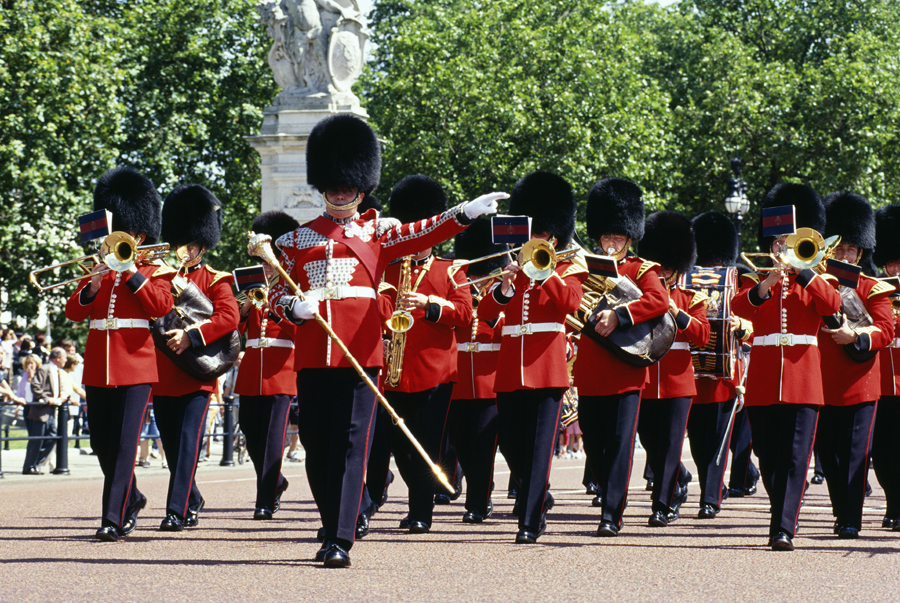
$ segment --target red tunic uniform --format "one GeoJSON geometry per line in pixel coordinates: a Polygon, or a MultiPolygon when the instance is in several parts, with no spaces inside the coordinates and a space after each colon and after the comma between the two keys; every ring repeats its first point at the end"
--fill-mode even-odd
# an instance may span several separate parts
{"type": "Polygon", "coordinates": [[[65,310],[66,317],[75,323],[90,317],[90,328],[86,348],[83,385],[111,387],[157,382],[157,367],[155,349],[149,327],[149,320],[165,315],[173,308],[168,280],[153,276],[159,267],[155,265],[138,266],[137,272],[129,278],[125,273],[109,272],[102,278],[100,288],[93,299],[84,299],[82,293],[91,280],[86,278],[67,302],[65,310]],[[141,321],[133,327],[132,319],[141,321]]]}
{"type": "Polygon", "coordinates": [[[693,397],[697,392],[695,384],[693,365],[689,345],[705,346],[710,336],[710,326],[707,316],[707,296],[702,293],[676,288],[670,291],[670,296],[680,310],[676,318],[677,332],[672,348],[659,362],[649,367],[649,380],[642,393],[643,398],[663,399],[681,397],[693,397]]]}
{"type": "Polygon", "coordinates": [[[881,392],[883,396],[900,396],[900,343],[900,313],[894,313],[893,319],[894,323],[894,340],[890,345],[879,352],[879,358],[881,377],[881,392]]]}
{"type": "Polygon", "coordinates": [[[280,319],[266,308],[260,309],[251,306],[248,316],[242,319],[240,325],[241,332],[247,335],[247,345],[238,372],[234,393],[244,396],[264,396],[281,394],[293,396],[297,395],[296,376],[294,369],[294,325],[288,321],[280,319]]]}
{"type": "MultiPolygon", "coordinates": [[[[868,362],[858,363],[851,359],[841,345],[834,342],[830,334],[822,333],[819,339],[825,405],[848,406],[876,400],[882,395],[880,360],[878,355],[868,362]]],[[[894,341],[894,327],[892,313],[888,294],[893,290],[890,286],[868,276],[861,276],[856,292],[874,321],[872,326],[859,330],[858,344],[861,350],[881,350],[894,341]]]]}
{"type": "Polygon", "coordinates": [[[501,330],[502,337],[494,388],[496,392],[510,392],[523,389],[554,388],[568,388],[570,384],[566,362],[566,338],[564,325],[566,316],[579,308],[583,293],[581,284],[588,276],[587,272],[569,262],[560,262],[553,273],[541,283],[534,282],[520,270],[514,282],[515,294],[506,305],[498,299],[500,283],[494,285],[479,305],[479,315],[482,320],[491,320],[499,317],[502,310],[506,323],[501,330]]]}
{"type": "Polygon", "coordinates": [[[790,274],[772,286],[767,299],[760,299],[758,293],[758,276],[754,274],[741,276],[741,289],[732,302],[732,311],[748,318],[753,323],[755,334],[752,340],[752,361],[749,368],[745,406],[763,406],[777,404],[799,404],[822,405],[824,397],[820,366],[820,353],[816,343],[823,316],[836,313],[840,307],[840,297],[834,287],[823,277],[804,269],[799,275],[790,274]]]}
{"type": "MultiPolygon", "coordinates": [[[[574,381],[580,396],[606,396],[642,389],[648,377],[647,368],[629,365],[586,336],[581,336],[579,344],[579,348],[574,370],[574,381]]],[[[621,329],[665,314],[668,308],[668,293],[659,278],[659,265],[634,256],[629,256],[619,261],[618,270],[620,275],[629,277],[643,292],[642,297],[616,311],[621,329]]]]}
{"type": "MultiPolygon", "coordinates": [[[[210,321],[196,328],[186,330],[195,348],[218,340],[239,327],[239,312],[232,288],[233,277],[230,273],[218,272],[205,265],[201,265],[184,274],[185,278],[193,282],[212,302],[214,310],[210,321]]],[[[175,397],[198,391],[216,392],[217,381],[202,382],[193,378],[176,366],[166,355],[157,349],[157,361],[159,372],[159,381],[153,385],[153,395],[175,397]]],[[[174,277],[174,271],[167,276],[174,277]]]]}
{"type": "MultiPolygon", "coordinates": [[[[411,267],[411,291],[427,295],[430,301],[426,309],[416,309],[411,312],[414,320],[413,326],[407,331],[400,382],[397,387],[385,386],[385,391],[418,392],[433,388],[439,384],[457,382],[457,345],[455,327],[462,327],[470,323],[472,316],[472,300],[467,288],[453,288],[447,270],[453,263],[449,261],[430,257],[423,264],[411,267]]],[[[401,262],[396,262],[387,267],[381,289],[391,308],[396,306],[397,287],[400,278],[401,262]]],[[[465,282],[465,273],[461,271],[454,276],[457,283],[465,282]]],[[[388,336],[392,333],[386,330],[388,336]]]]}
{"type": "MultiPolygon", "coordinates": [[[[391,261],[433,246],[462,231],[468,223],[461,204],[437,216],[402,226],[394,219],[376,219],[377,212],[371,209],[361,217],[341,225],[344,238],[356,237],[365,244],[377,260],[373,278],[347,244],[323,236],[305,225],[281,237],[277,242],[282,251],[281,263],[300,289],[320,301],[318,311],[363,367],[381,367],[383,363],[382,329],[373,327],[382,323],[375,289],[382,274],[391,261]]],[[[307,368],[350,367],[349,362],[323,329],[312,321],[300,323],[295,332],[295,370],[307,368]]],[[[268,302],[279,317],[293,319],[290,314],[294,296],[284,284],[272,286],[268,302]]],[[[331,220],[326,215],[316,220],[331,220]]]]}
{"type": "Polygon", "coordinates": [[[452,400],[492,399],[496,397],[494,391],[496,373],[502,336],[502,327],[505,322],[502,315],[492,327],[490,322],[480,318],[477,307],[473,312],[472,323],[457,329],[458,349],[458,381],[453,391],[452,400]]]}

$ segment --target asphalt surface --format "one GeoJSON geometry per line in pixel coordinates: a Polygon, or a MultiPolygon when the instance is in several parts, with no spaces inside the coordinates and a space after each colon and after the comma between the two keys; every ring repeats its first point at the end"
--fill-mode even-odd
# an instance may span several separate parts
{"type": "Polygon", "coordinates": [[[157,530],[163,515],[168,473],[154,460],[152,468],[135,470],[142,490],[150,499],[133,534],[116,543],[101,543],[92,537],[99,523],[101,480],[95,456],[70,456],[71,475],[22,476],[22,451],[2,452],[0,539],[0,602],[105,601],[524,601],[891,601],[900,600],[900,534],[880,528],[885,500],[872,475],[875,494],[867,500],[861,539],[854,541],[839,540],[831,533],[832,521],[825,485],[810,487],[793,553],[772,552],[766,547],[768,501],[763,491],[749,498],[726,500],[718,519],[697,520],[698,490],[695,480],[680,520],[663,529],[646,526],[651,507],[640,476],[644,455],[637,451],[625,524],[619,538],[601,539],[593,536],[600,518],[580,484],[584,460],[562,459],[555,461],[550,481],[557,503],[549,516],[549,528],[535,546],[513,544],[516,525],[503,489],[509,473],[501,458],[496,467],[495,515],[481,525],[462,524],[463,502],[437,507],[432,533],[412,536],[396,527],[405,514],[406,492],[401,479],[391,486],[389,503],[372,519],[372,532],[352,549],[352,568],[330,571],[311,561],[319,546],[314,535],[320,524],[306,484],[303,464],[285,462],[284,473],[291,482],[273,522],[252,521],[255,476],[249,464],[221,468],[216,462],[200,464],[197,480],[207,502],[198,527],[174,535],[157,530]]]}

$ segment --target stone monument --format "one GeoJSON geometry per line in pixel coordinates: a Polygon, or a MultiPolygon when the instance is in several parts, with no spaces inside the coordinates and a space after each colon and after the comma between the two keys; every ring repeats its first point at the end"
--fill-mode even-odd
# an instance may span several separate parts
{"type": "Polygon", "coordinates": [[[368,36],[357,0],[261,0],[256,8],[274,43],[268,54],[268,64],[281,91],[265,111],[260,135],[245,137],[249,144],[260,153],[262,178],[262,211],[282,209],[302,222],[315,218],[324,211],[324,203],[320,194],[307,183],[305,158],[308,135],[317,122],[333,113],[348,112],[364,118],[369,117],[351,90],[363,67],[365,42],[368,36]]]}

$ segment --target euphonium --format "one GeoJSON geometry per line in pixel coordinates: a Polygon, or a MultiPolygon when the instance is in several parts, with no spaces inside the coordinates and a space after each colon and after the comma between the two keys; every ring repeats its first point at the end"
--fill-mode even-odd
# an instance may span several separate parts
{"type": "Polygon", "coordinates": [[[253,306],[258,309],[262,309],[266,303],[268,292],[268,288],[255,288],[244,291],[237,294],[236,299],[239,304],[243,304],[248,298],[253,306]]]}
{"type": "Polygon", "coordinates": [[[411,256],[407,256],[403,260],[400,271],[400,280],[396,295],[395,310],[387,323],[387,327],[392,331],[391,339],[387,345],[387,363],[388,370],[385,383],[392,387],[397,387],[400,383],[406,339],[406,332],[412,327],[414,320],[410,312],[403,310],[401,306],[404,295],[411,290],[411,256]]]}

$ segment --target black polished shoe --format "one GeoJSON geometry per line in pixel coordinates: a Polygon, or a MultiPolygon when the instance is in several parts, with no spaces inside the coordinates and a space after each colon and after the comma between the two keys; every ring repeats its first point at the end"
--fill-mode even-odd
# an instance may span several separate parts
{"type": "Polygon", "coordinates": [[[272,510],[272,514],[280,510],[280,500],[283,493],[288,489],[289,483],[287,479],[283,479],[281,485],[276,489],[276,493],[272,510]]]}
{"type": "Polygon", "coordinates": [[[619,531],[617,527],[610,521],[604,520],[599,525],[597,531],[597,537],[614,537],[618,536],[619,531]]]}
{"type": "Polygon", "coordinates": [[[273,519],[273,511],[265,507],[257,507],[254,512],[253,517],[254,520],[269,520],[273,519]]]}
{"type": "Polygon", "coordinates": [[[118,530],[120,536],[124,536],[130,534],[135,530],[137,517],[140,511],[146,507],[147,501],[146,497],[142,495],[138,500],[126,509],[126,511],[121,529],[118,530]]]}
{"type": "Polygon", "coordinates": [[[518,495],[518,489],[516,488],[510,488],[508,491],[507,495],[507,499],[511,499],[513,500],[517,499],[518,495]]]}
{"type": "Polygon", "coordinates": [[[598,484],[592,481],[587,484],[585,493],[589,495],[597,495],[601,494],[601,492],[598,484]]]}
{"type": "Polygon", "coordinates": [[[462,523],[474,524],[478,524],[483,522],[484,516],[477,512],[473,511],[467,511],[462,518],[462,523]]]}
{"type": "Polygon", "coordinates": [[[591,504],[594,507],[602,507],[603,505],[603,499],[602,495],[597,495],[592,499],[591,504]]]}
{"type": "Polygon", "coordinates": [[[103,526],[96,531],[95,537],[99,540],[106,542],[116,542],[119,538],[119,532],[115,526],[103,526]]]}
{"type": "Polygon", "coordinates": [[[515,544],[535,544],[538,538],[538,535],[530,531],[525,529],[520,529],[517,533],[515,540],[515,544]]]}
{"type": "Polygon", "coordinates": [[[483,519],[487,519],[491,517],[493,513],[494,509],[493,505],[492,500],[489,499],[487,510],[488,511],[484,514],[483,519]]]}
{"type": "Polygon", "coordinates": [[[791,536],[784,532],[778,532],[770,541],[770,545],[773,551],[793,551],[794,547],[791,536]]]}
{"type": "Polygon", "coordinates": [[[325,529],[324,527],[320,527],[317,531],[316,538],[319,542],[324,542],[325,538],[325,529]]]}
{"type": "Polygon", "coordinates": [[[668,524],[674,523],[676,521],[680,518],[680,507],[671,511],[666,514],[666,520],[668,524]]]}
{"type": "Polygon", "coordinates": [[[555,499],[549,491],[548,490],[545,500],[545,511],[553,508],[555,504],[555,499]]]}
{"type": "Polygon", "coordinates": [[[410,521],[408,529],[410,533],[417,534],[424,534],[430,532],[430,525],[424,522],[420,521],[410,521]]]}
{"type": "Polygon", "coordinates": [[[314,561],[319,562],[319,563],[324,562],[327,551],[331,543],[329,542],[323,542],[321,546],[316,553],[314,557],[314,561]]]}
{"type": "Polygon", "coordinates": [[[649,517],[648,521],[648,525],[652,527],[668,527],[667,515],[660,511],[656,511],[649,517]]]}
{"type": "Polygon", "coordinates": [[[456,481],[454,485],[454,492],[448,496],[452,502],[456,500],[461,496],[462,492],[462,480],[463,476],[461,472],[458,473],[456,481]]]}
{"type": "Polygon", "coordinates": [[[205,500],[201,498],[199,502],[193,505],[189,506],[187,514],[183,522],[184,527],[196,527],[199,523],[199,513],[205,505],[205,500]]]}
{"type": "Polygon", "coordinates": [[[324,566],[330,568],[343,568],[351,566],[351,561],[348,552],[336,544],[331,544],[328,548],[324,556],[324,566]]]}
{"type": "Polygon", "coordinates": [[[409,516],[407,516],[400,520],[399,527],[401,529],[409,529],[410,525],[410,520],[409,516]]]}
{"type": "Polygon", "coordinates": [[[652,491],[654,486],[654,480],[652,479],[646,479],[645,491],[652,491]]]}
{"type": "Polygon", "coordinates": [[[744,496],[744,489],[732,488],[728,488],[727,493],[727,498],[740,498],[744,496]]]}
{"type": "Polygon", "coordinates": [[[390,486],[394,480],[394,476],[393,472],[389,470],[383,493],[380,501],[377,506],[380,508],[384,506],[388,500],[388,490],[390,486]]]}
{"type": "Polygon", "coordinates": [[[859,539],[859,531],[856,527],[845,525],[839,528],[838,535],[838,539],[859,539]]]}
{"type": "Polygon", "coordinates": [[[698,519],[714,519],[717,515],[719,511],[713,506],[709,504],[703,504],[700,508],[698,515],[698,519]]]}
{"type": "MultiPolygon", "coordinates": [[[[748,487],[744,488],[742,495],[746,497],[751,496],[757,493],[757,486],[755,481],[753,484],[748,487]]],[[[731,495],[731,491],[729,491],[729,495],[731,495]]]]}
{"type": "Polygon", "coordinates": [[[865,494],[864,492],[865,497],[871,497],[873,493],[873,489],[869,481],[867,479],[865,489],[865,494]]]}
{"type": "Polygon", "coordinates": [[[824,475],[820,473],[814,473],[814,474],[810,481],[812,485],[820,485],[824,483],[824,475]]]}
{"type": "Polygon", "coordinates": [[[178,515],[172,511],[168,511],[166,517],[161,523],[159,528],[161,531],[176,532],[184,530],[184,520],[178,515]]]}
{"type": "Polygon", "coordinates": [[[434,500],[434,505],[449,505],[451,501],[450,495],[442,492],[435,494],[434,500]]]}
{"type": "Polygon", "coordinates": [[[356,539],[361,539],[368,535],[370,526],[369,525],[369,519],[374,511],[374,504],[369,507],[369,508],[358,515],[355,533],[356,535],[356,539]]]}

